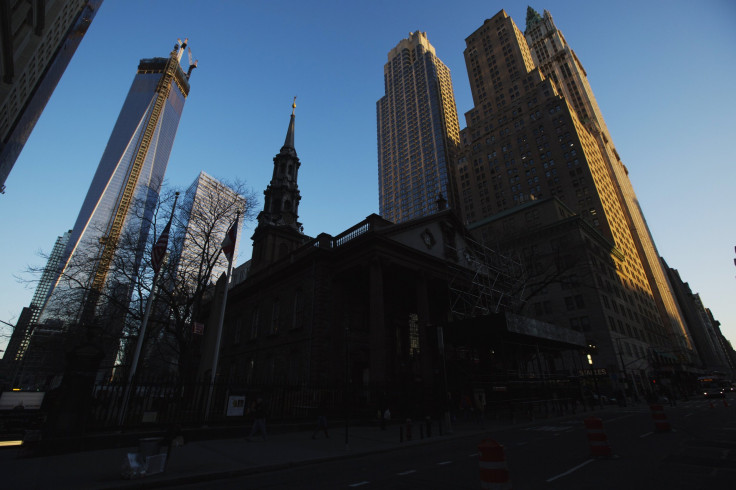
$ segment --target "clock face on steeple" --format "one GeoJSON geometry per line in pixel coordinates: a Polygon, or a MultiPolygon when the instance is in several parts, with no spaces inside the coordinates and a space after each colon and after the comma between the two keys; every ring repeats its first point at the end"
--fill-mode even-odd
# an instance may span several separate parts
{"type": "Polygon", "coordinates": [[[428,229],[425,229],[420,236],[421,236],[422,239],[427,248],[431,248],[436,242],[433,235],[432,234],[428,229]]]}

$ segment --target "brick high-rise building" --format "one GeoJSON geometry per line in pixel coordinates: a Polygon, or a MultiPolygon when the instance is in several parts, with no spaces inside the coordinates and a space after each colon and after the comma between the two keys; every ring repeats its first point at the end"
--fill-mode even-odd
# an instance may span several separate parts
{"type": "Polygon", "coordinates": [[[459,128],[457,112],[449,69],[436,55],[424,32],[413,32],[388,53],[388,61],[384,66],[385,95],[377,102],[379,206],[381,216],[393,222],[400,222],[434,213],[437,209],[436,202],[440,193],[453,204],[452,186],[447,184],[450,180],[449,166],[459,141],[459,128]]]}
{"type": "MultiPolygon", "coordinates": [[[[675,303],[625,170],[616,153],[581,64],[552,22],[548,12],[543,19],[530,8],[526,38],[503,9],[466,39],[465,57],[475,107],[466,113],[467,128],[460,133],[464,147],[456,165],[460,202],[465,219],[490,246],[497,238],[482,226],[483,221],[531,200],[547,197],[558,198],[613,245],[616,257],[608,261],[616,263],[615,272],[599,263],[594,269],[598,271],[584,287],[594,287],[603,292],[600,304],[586,306],[603,309],[608,322],[606,335],[592,340],[602,345],[611,369],[615,369],[621,341],[636,340],[649,346],[647,357],[658,361],[653,366],[672,361],[675,352],[687,358],[691,349],[684,322],[675,303]]],[[[547,291],[562,302],[563,291],[547,291]]]]}
{"type": "Polygon", "coordinates": [[[673,332],[673,347],[682,352],[693,350],[692,345],[685,321],[663,267],[652,236],[642,212],[629,177],[629,173],[619,156],[587,79],[587,74],[578,58],[554,23],[551,14],[547,11],[541,16],[532,8],[528,6],[525,35],[533,60],[545,77],[552,79],[559,93],[563,95],[595,140],[611,175],[615,191],[622,204],[628,227],[632,230],[632,237],[640,257],[664,326],[673,332]]]}

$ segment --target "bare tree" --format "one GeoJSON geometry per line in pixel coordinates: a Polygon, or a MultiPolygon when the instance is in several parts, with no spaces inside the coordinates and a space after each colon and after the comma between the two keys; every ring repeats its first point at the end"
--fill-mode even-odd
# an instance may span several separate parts
{"type": "MultiPolygon", "coordinates": [[[[183,380],[192,380],[196,371],[197,349],[197,336],[193,330],[194,322],[198,321],[203,300],[227,266],[227,260],[222,251],[221,245],[227,231],[238,218],[240,225],[255,218],[255,194],[247,190],[243,184],[238,182],[226,184],[209,179],[195,192],[190,188],[174,215],[173,233],[168,263],[162,268],[156,300],[156,320],[148,350],[158,352],[158,356],[148,356],[159,361],[175,360],[179,378],[183,380]]],[[[170,194],[164,200],[171,201],[170,194]]]]}
{"type": "MultiPolygon", "coordinates": [[[[155,293],[154,311],[150,335],[146,335],[146,363],[161,366],[172,366],[180,381],[190,380],[196,370],[197,355],[192,326],[206,293],[213,284],[226,261],[221,250],[221,244],[226,232],[240,215],[239,226],[255,218],[256,195],[240,181],[224,182],[209,179],[206,186],[193,186],[181,193],[182,197],[174,210],[175,194],[180,191],[164,184],[158,198],[150,195],[133,203],[126,226],[116,242],[103,288],[94,288],[92,279],[98,270],[102,245],[95,243],[81,243],[62,271],[40,321],[59,325],[65,339],[93,339],[107,354],[107,369],[116,364],[125,372],[130,366],[130,346],[135,344],[148,299],[155,293]],[[168,261],[159,271],[158,286],[153,292],[154,272],[151,265],[151,250],[172,215],[168,261]],[[93,317],[85,316],[85,311],[94,311],[93,317]]],[[[26,271],[39,278],[43,268],[32,266],[26,271]]],[[[100,229],[98,235],[106,236],[100,229]]]]}

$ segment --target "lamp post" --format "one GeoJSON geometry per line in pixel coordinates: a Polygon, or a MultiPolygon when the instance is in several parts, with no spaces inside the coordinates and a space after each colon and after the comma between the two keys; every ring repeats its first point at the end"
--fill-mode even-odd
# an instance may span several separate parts
{"type": "Polygon", "coordinates": [[[446,429],[446,431],[449,435],[453,433],[449,408],[447,374],[445,360],[445,350],[443,332],[443,327],[437,326],[438,350],[440,357],[440,365],[442,373],[442,383],[443,387],[442,402],[442,406],[444,422],[446,429]]]}
{"type": "Polygon", "coordinates": [[[344,395],[345,423],[345,449],[349,451],[349,422],[350,410],[351,384],[350,376],[349,337],[350,331],[348,322],[346,318],[345,325],[345,384],[344,395]]]}
{"type": "Polygon", "coordinates": [[[590,367],[593,378],[596,394],[598,398],[598,402],[601,408],[603,408],[602,400],[600,394],[599,387],[597,379],[597,375],[593,366],[592,354],[597,351],[597,347],[593,344],[589,344],[588,347],[587,360],[590,367]]]}

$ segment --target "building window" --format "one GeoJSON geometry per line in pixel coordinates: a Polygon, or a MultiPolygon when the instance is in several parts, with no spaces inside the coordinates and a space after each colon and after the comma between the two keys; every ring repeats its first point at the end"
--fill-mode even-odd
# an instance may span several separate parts
{"type": "Polygon", "coordinates": [[[254,339],[258,337],[259,325],[259,310],[258,306],[255,306],[252,315],[251,322],[251,326],[250,339],[254,339]]]}
{"type": "Polygon", "coordinates": [[[575,308],[575,303],[573,297],[566,297],[565,300],[566,307],[568,311],[574,310],[575,308]]]}
{"type": "Polygon", "coordinates": [[[242,318],[238,318],[236,321],[235,325],[233,343],[236,345],[240,344],[241,339],[242,327],[242,318]]]}
{"type": "Polygon", "coordinates": [[[292,321],[292,328],[295,329],[300,327],[300,320],[302,315],[301,308],[301,290],[296,290],[294,294],[293,302],[292,321]]]}
{"type": "Polygon", "coordinates": [[[410,357],[413,358],[418,357],[420,352],[419,333],[418,315],[415,313],[409,314],[409,337],[410,357]]]}
{"type": "Polygon", "coordinates": [[[279,315],[280,311],[279,310],[279,300],[275,298],[272,309],[271,323],[270,334],[277,334],[279,330],[279,324],[280,320],[279,315]]]}

